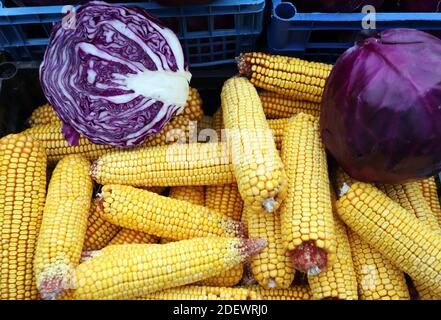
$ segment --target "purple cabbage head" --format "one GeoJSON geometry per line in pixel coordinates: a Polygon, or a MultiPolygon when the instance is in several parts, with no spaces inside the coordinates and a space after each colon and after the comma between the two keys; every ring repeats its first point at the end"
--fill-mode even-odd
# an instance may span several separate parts
{"type": "Polygon", "coordinates": [[[368,5],[372,5],[378,9],[381,7],[385,0],[299,0],[294,2],[299,12],[353,12],[362,10],[363,6],[368,5]]]}
{"type": "Polygon", "coordinates": [[[431,176],[441,170],[441,63],[441,40],[424,32],[408,29],[394,29],[380,32],[375,36],[361,41],[347,51],[339,58],[328,79],[323,98],[320,124],[322,138],[327,149],[348,174],[354,178],[365,182],[400,183],[431,176]]]}
{"type": "Polygon", "coordinates": [[[146,137],[158,133],[169,122],[173,115],[181,111],[187,99],[191,75],[186,68],[182,48],[175,34],[141,8],[130,6],[119,6],[96,1],[80,6],[71,20],[66,18],[53,26],[49,44],[40,67],[40,80],[45,96],[63,122],[63,133],[71,145],[78,143],[79,135],[83,135],[95,143],[123,147],[139,145],[146,137]]]}
{"type": "Polygon", "coordinates": [[[400,5],[405,11],[414,12],[441,12],[441,0],[400,0],[400,5]]]}

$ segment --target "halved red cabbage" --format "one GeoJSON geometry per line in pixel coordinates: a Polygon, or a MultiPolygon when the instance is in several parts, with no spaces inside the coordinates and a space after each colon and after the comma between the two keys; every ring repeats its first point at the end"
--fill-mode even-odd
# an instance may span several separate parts
{"type": "Polygon", "coordinates": [[[441,171],[441,40],[424,32],[410,29],[393,29],[384,31],[370,38],[361,41],[344,53],[337,61],[328,79],[324,93],[320,120],[321,132],[326,148],[348,174],[354,178],[365,182],[398,183],[424,178],[441,171]]]}
{"type": "Polygon", "coordinates": [[[119,6],[97,1],[79,7],[75,15],[75,27],[70,28],[61,22],[55,24],[40,69],[40,80],[44,94],[63,122],[63,133],[70,144],[78,143],[79,133],[95,143],[124,147],[139,145],[148,136],[158,133],[171,119],[173,115],[182,111],[187,99],[191,75],[186,68],[182,48],[175,34],[150,15],[146,10],[132,6],[119,6]]]}

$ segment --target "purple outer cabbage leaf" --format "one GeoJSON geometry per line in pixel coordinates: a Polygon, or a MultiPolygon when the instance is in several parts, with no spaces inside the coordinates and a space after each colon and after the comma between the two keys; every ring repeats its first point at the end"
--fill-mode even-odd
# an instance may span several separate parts
{"type": "Polygon", "coordinates": [[[363,6],[368,5],[372,5],[377,9],[381,7],[385,0],[298,0],[294,2],[299,12],[353,12],[362,10],[363,6]]]}
{"type": "Polygon", "coordinates": [[[431,176],[441,171],[441,40],[426,33],[411,29],[394,29],[381,32],[375,36],[359,42],[353,47],[347,50],[338,60],[327,81],[322,103],[322,109],[320,122],[322,138],[327,149],[347,173],[357,180],[367,182],[390,183],[401,183],[431,176]]]}
{"type": "Polygon", "coordinates": [[[49,44],[40,67],[40,80],[44,94],[63,122],[63,133],[70,144],[77,144],[80,133],[94,143],[125,147],[136,146],[143,142],[145,138],[161,131],[174,115],[182,110],[183,105],[158,100],[138,93],[126,87],[124,81],[127,77],[145,71],[187,72],[182,49],[176,36],[145,10],[134,6],[118,6],[95,0],[79,7],[75,14],[75,28],[66,28],[61,21],[53,26],[49,44]]]}

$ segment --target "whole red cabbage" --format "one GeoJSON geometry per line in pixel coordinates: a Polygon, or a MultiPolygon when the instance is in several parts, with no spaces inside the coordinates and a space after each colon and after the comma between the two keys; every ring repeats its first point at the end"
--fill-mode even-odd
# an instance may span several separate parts
{"type": "Polygon", "coordinates": [[[298,0],[293,2],[296,6],[299,12],[353,12],[362,10],[363,6],[368,5],[372,5],[378,9],[383,4],[384,0],[298,0]]]}
{"type": "Polygon", "coordinates": [[[77,144],[80,133],[94,143],[125,147],[138,145],[148,136],[158,133],[167,124],[170,119],[184,107],[191,75],[186,69],[181,45],[175,34],[150,15],[144,9],[132,6],[119,6],[96,1],[81,6],[74,16],[74,25],[64,22],[56,23],[53,27],[49,43],[40,68],[40,79],[44,94],[63,122],[63,133],[70,144],[77,144]]]}
{"type": "Polygon", "coordinates": [[[339,58],[328,79],[323,98],[320,124],[322,137],[327,149],[348,174],[356,179],[367,182],[400,183],[430,176],[441,170],[441,40],[421,31],[406,29],[394,29],[381,32],[373,37],[361,41],[347,51],[339,58]]]}
{"type": "Polygon", "coordinates": [[[405,11],[414,12],[440,12],[441,10],[441,0],[416,0],[418,1],[412,0],[402,0],[400,1],[400,5],[405,11]]]}

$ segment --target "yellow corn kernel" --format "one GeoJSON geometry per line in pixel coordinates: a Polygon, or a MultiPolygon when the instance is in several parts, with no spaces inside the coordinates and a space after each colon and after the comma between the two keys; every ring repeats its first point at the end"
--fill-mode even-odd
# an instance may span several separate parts
{"type": "Polygon", "coordinates": [[[297,285],[289,288],[283,289],[266,289],[260,286],[251,286],[250,289],[254,290],[260,295],[263,300],[312,300],[312,295],[309,286],[305,285],[297,285]]]}
{"type": "Polygon", "coordinates": [[[91,173],[94,180],[101,184],[117,183],[140,187],[161,186],[179,186],[212,185],[232,183],[235,181],[230,156],[226,144],[212,143],[193,143],[191,144],[175,144],[150,148],[140,148],[136,150],[113,152],[102,156],[94,162],[91,173]]]}
{"type": "Polygon", "coordinates": [[[313,298],[317,300],[326,299],[358,300],[357,283],[357,279],[352,259],[351,250],[345,225],[336,217],[334,217],[334,224],[336,248],[335,258],[333,263],[328,265],[320,274],[312,276],[308,276],[308,281],[313,298]]]}
{"type": "Polygon", "coordinates": [[[98,199],[94,199],[91,204],[89,216],[88,217],[87,228],[83,246],[83,250],[89,251],[90,250],[97,250],[101,249],[107,245],[118,233],[122,228],[109,222],[102,218],[98,204],[98,199]]]}
{"type": "Polygon", "coordinates": [[[273,137],[265,117],[259,97],[255,88],[247,79],[240,77],[233,77],[225,82],[221,95],[223,118],[224,124],[227,131],[227,139],[231,152],[234,172],[240,193],[245,205],[252,210],[260,211],[263,207],[267,212],[273,212],[279,207],[285,196],[286,180],[283,164],[277,151],[273,137]]]}
{"type": "Polygon", "coordinates": [[[225,218],[221,214],[202,206],[195,205],[189,202],[162,196],[145,190],[137,189],[133,187],[120,185],[105,185],[102,189],[102,195],[103,217],[110,222],[123,227],[148,233],[157,236],[170,238],[175,240],[179,240],[207,236],[243,236],[243,227],[240,222],[225,218]]]}
{"type": "Polygon", "coordinates": [[[237,59],[237,63],[240,73],[249,77],[251,82],[257,87],[299,100],[312,101],[310,102],[320,103],[322,98],[326,81],[332,69],[332,65],[314,62],[310,62],[292,57],[288,57],[256,52],[242,53],[237,59]]]}
{"type": "Polygon", "coordinates": [[[280,150],[282,147],[282,140],[284,127],[286,126],[289,120],[288,118],[283,118],[285,119],[276,119],[268,120],[268,124],[270,129],[272,130],[277,149],[280,150]]]}
{"type": "Polygon", "coordinates": [[[412,213],[421,221],[427,224],[430,228],[441,232],[440,227],[439,229],[437,218],[431,210],[429,204],[424,197],[422,190],[420,186],[419,182],[408,182],[410,183],[398,184],[392,184],[378,185],[378,188],[382,191],[393,200],[403,207],[403,208],[412,213]]]}
{"type": "Polygon", "coordinates": [[[352,230],[348,230],[349,241],[351,248],[353,262],[357,278],[359,299],[364,300],[409,300],[410,297],[405,278],[404,273],[395,266],[379,252],[363,240],[352,230]]]}
{"type": "Polygon", "coordinates": [[[173,187],[171,188],[169,193],[169,197],[172,198],[189,202],[200,206],[204,206],[205,202],[205,188],[202,186],[190,186],[186,187],[173,187]]]}
{"type": "Polygon", "coordinates": [[[0,242],[1,246],[0,263],[0,300],[36,300],[38,295],[33,270],[33,259],[43,213],[46,191],[46,157],[43,146],[37,141],[22,134],[11,134],[0,139],[0,242]]]}
{"type": "Polygon", "coordinates": [[[182,112],[179,116],[181,116],[190,120],[198,121],[202,120],[202,119],[204,115],[202,105],[203,107],[203,103],[199,93],[197,89],[190,87],[189,94],[188,98],[187,99],[186,104],[182,112]]]}
{"type": "Polygon", "coordinates": [[[149,294],[153,292],[196,282],[213,276],[229,269],[238,264],[243,262],[249,257],[257,253],[266,245],[264,240],[250,240],[235,238],[210,237],[179,241],[161,245],[149,244],[138,244],[124,245],[124,250],[113,249],[89,259],[78,266],[75,273],[73,299],[131,299],[149,294]]]}
{"type": "Polygon", "coordinates": [[[281,95],[274,92],[264,90],[264,91],[259,92],[259,94],[266,117],[270,119],[289,118],[298,113],[303,113],[312,115],[319,118],[321,109],[320,103],[298,100],[291,98],[293,97],[285,96],[281,95]]]}
{"type": "Polygon", "coordinates": [[[137,299],[146,300],[261,300],[261,298],[256,291],[248,288],[237,288],[221,287],[201,286],[190,285],[188,286],[183,286],[160,291],[155,292],[137,299]]]}
{"type": "Polygon", "coordinates": [[[233,220],[240,221],[242,213],[243,206],[243,202],[238,189],[237,184],[225,184],[221,185],[207,186],[205,193],[205,206],[210,209],[214,210],[233,220]]]}
{"type": "Polygon", "coordinates": [[[338,213],[344,222],[365,241],[375,248],[401,270],[405,272],[414,280],[425,285],[436,297],[441,298],[441,237],[439,233],[429,228],[428,226],[372,185],[356,182],[349,189],[336,203],[338,213]]]}
{"type": "Polygon", "coordinates": [[[36,275],[37,287],[43,299],[54,299],[65,289],[69,287],[70,278],[74,269],[79,263],[87,227],[88,217],[90,211],[93,183],[89,175],[90,165],[89,161],[79,155],[72,155],[64,158],[58,163],[52,175],[49,185],[40,232],[38,238],[34,261],[34,271],[36,275]]]}
{"type": "Polygon", "coordinates": [[[31,116],[28,120],[29,125],[32,127],[37,125],[50,124],[55,124],[60,123],[61,120],[59,118],[57,114],[53,108],[50,104],[47,103],[38,107],[32,112],[31,116]]]}
{"type": "Polygon", "coordinates": [[[118,233],[109,243],[109,245],[130,244],[153,244],[158,242],[158,238],[152,235],[142,232],[126,228],[122,228],[118,233]]]}
{"type": "Polygon", "coordinates": [[[326,265],[331,263],[336,247],[334,232],[334,226],[326,154],[320,135],[318,118],[301,113],[291,118],[284,129],[281,154],[288,178],[288,188],[287,197],[280,209],[282,232],[285,247],[291,251],[294,265],[297,270],[313,275],[319,274],[326,265]]]}
{"type": "Polygon", "coordinates": [[[424,179],[419,181],[424,196],[430,207],[438,222],[438,225],[441,229],[441,212],[440,201],[438,196],[437,187],[435,180],[435,176],[430,178],[424,179]]]}
{"type": "Polygon", "coordinates": [[[262,287],[269,289],[285,289],[290,287],[294,279],[295,274],[295,270],[291,261],[290,255],[283,242],[279,212],[277,211],[273,214],[269,214],[260,212],[256,212],[245,207],[243,213],[246,217],[248,234],[249,238],[257,238],[266,239],[268,246],[252,258],[250,264],[253,276],[262,287]]]}

